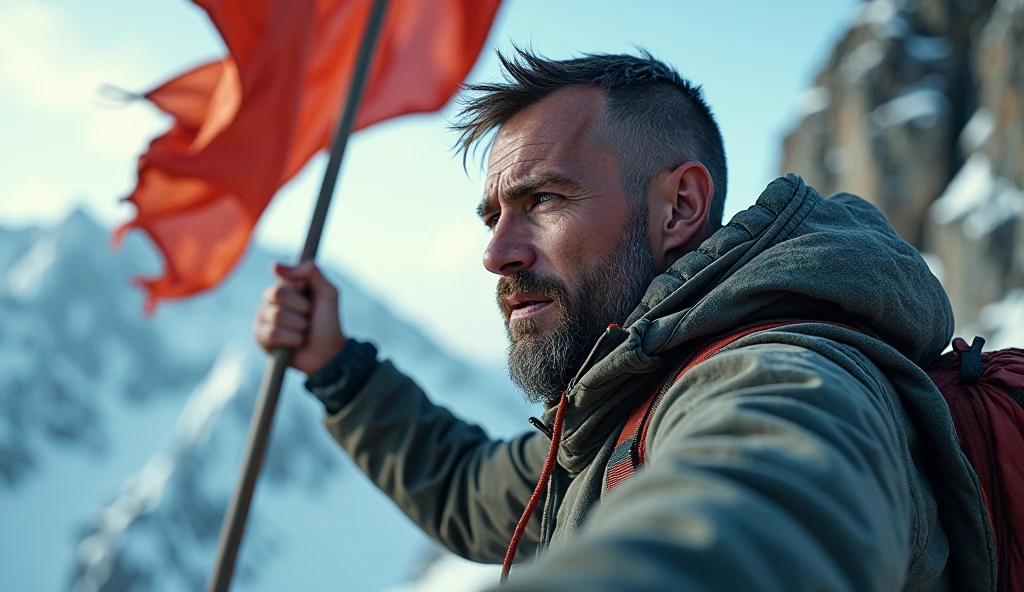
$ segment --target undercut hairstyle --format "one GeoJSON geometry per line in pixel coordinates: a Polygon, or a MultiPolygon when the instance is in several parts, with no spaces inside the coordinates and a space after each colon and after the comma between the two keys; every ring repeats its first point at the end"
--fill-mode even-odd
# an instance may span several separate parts
{"type": "Polygon", "coordinates": [[[721,226],[727,187],[727,167],[721,132],[699,86],[680,76],[675,69],[642,49],[637,56],[626,54],[588,54],[568,60],[551,60],[516,46],[511,57],[498,53],[503,73],[503,81],[464,85],[471,96],[462,100],[462,108],[451,128],[460,134],[455,147],[466,158],[473,147],[517,114],[562,88],[574,85],[602,87],[607,98],[602,131],[609,148],[618,156],[620,180],[627,195],[645,199],[652,179],[658,172],[671,170],[688,161],[699,161],[709,172],[714,188],[707,219],[707,227],[713,231],[721,226]]]}

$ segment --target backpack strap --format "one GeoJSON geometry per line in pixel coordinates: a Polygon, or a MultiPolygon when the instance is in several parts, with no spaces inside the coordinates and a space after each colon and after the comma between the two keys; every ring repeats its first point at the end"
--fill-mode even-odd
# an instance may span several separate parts
{"type": "Polygon", "coordinates": [[[737,340],[757,332],[793,325],[811,323],[837,326],[857,331],[855,328],[839,323],[820,321],[791,320],[764,322],[746,326],[710,340],[698,348],[673,368],[655,391],[639,403],[633,410],[622,430],[608,464],[605,490],[610,491],[631,477],[645,461],[647,433],[651,418],[661,400],[669,389],[691,369],[698,364],[708,359],[737,340]]]}

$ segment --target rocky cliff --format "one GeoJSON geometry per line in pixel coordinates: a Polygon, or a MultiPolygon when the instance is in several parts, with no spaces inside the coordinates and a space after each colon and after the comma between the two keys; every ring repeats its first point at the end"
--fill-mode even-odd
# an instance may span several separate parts
{"type": "Polygon", "coordinates": [[[1024,334],[1024,169],[1024,0],[873,0],[862,4],[801,102],[800,120],[784,141],[781,172],[795,172],[825,195],[844,190],[867,198],[884,212],[898,232],[926,254],[949,293],[960,331],[987,335],[993,346],[1020,345],[1024,334]]]}

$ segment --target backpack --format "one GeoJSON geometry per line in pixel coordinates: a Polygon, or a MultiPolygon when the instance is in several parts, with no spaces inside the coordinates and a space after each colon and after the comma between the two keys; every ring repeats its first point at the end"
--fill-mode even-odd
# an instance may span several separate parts
{"type": "MultiPolygon", "coordinates": [[[[961,337],[952,342],[952,351],[941,356],[925,370],[944,398],[949,408],[961,448],[978,477],[996,548],[997,562],[997,591],[1004,592],[1010,590],[1009,582],[1024,583],[1024,505],[1021,501],[1024,497],[1024,350],[1015,347],[982,354],[984,340],[977,336],[970,347],[961,337]]],[[[606,491],[611,491],[628,479],[644,464],[647,432],[651,417],[667,391],[689,370],[737,340],[756,332],[809,321],[780,321],[749,326],[712,340],[672,369],[657,390],[635,407],[621,432],[607,468],[606,491]]],[[[825,323],[853,329],[836,323],[825,323]]]]}

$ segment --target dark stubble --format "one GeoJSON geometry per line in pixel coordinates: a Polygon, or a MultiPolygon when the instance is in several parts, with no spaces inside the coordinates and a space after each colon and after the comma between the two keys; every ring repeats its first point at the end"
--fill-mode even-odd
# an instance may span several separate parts
{"type": "Polygon", "coordinates": [[[507,358],[510,377],[530,402],[555,402],[577,372],[599,337],[611,323],[622,324],[639,303],[657,272],[650,244],[646,216],[637,214],[632,217],[619,242],[608,257],[589,266],[584,270],[574,287],[552,277],[544,277],[528,269],[500,279],[497,286],[498,308],[506,297],[521,292],[541,294],[553,300],[552,305],[558,307],[562,320],[558,327],[546,335],[541,335],[539,325],[530,317],[510,325],[506,317],[506,328],[510,343],[507,358]]]}

